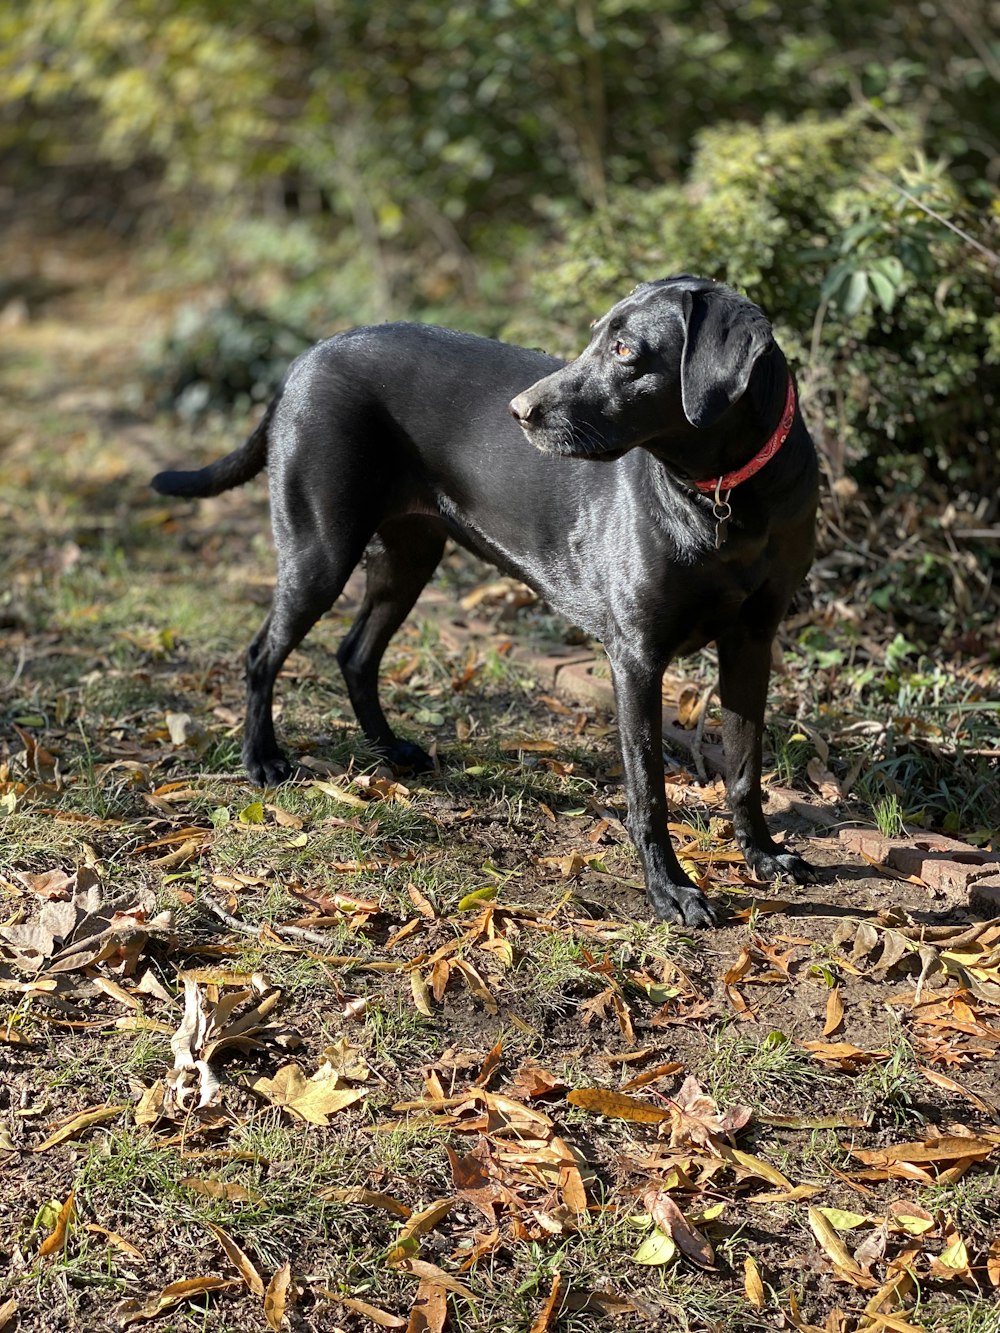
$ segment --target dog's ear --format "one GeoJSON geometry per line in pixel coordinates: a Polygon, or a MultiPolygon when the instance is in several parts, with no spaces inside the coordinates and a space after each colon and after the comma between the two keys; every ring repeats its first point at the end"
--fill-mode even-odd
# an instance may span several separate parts
{"type": "Polygon", "coordinates": [[[732,302],[684,290],[681,297],[685,331],[681,362],[681,396],[684,413],[689,423],[698,428],[710,427],[746,391],[756,361],[774,343],[770,328],[765,318],[732,302]]]}

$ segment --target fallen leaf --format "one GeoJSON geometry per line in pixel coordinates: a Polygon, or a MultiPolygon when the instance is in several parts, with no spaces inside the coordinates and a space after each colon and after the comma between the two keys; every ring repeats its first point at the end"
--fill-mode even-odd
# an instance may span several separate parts
{"type": "Polygon", "coordinates": [[[62,1250],[66,1242],[69,1227],[75,1216],[75,1191],[71,1190],[60,1208],[52,1230],[49,1235],[44,1238],[38,1250],[39,1257],[45,1257],[62,1250]]]}
{"type": "Polygon", "coordinates": [[[456,1201],[454,1197],[437,1201],[417,1212],[411,1214],[396,1236],[387,1256],[388,1262],[392,1264],[404,1258],[415,1246],[415,1242],[435,1228],[438,1224],[450,1211],[456,1201]]]}
{"type": "Polygon", "coordinates": [[[558,1315],[563,1282],[560,1272],[553,1273],[550,1292],[542,1308],[531,1325],[530,1333],[548,1333],[558,1315]]]}
{"type": "Polygon", "coordinates": [[[132,1323],[154,1319],[165,1310],[208,1292],[230,1290],[239,1286],[239,1282],[212,1275],[177,1281],[167,1285],[158,1293],[151,1295],[143,1302],[136,1299],[128,1299],[117,1306],[117,1314],[122,1327],[132,1323]]]}
{"type": "Polygon", "coordinates": [[[661,1266],[670,1262],[677,1254],[677,1246],[672,1237],[656,1228],[645,1238],[632,1256],[633,1262],[644,1266],[661,1266]]]}
{"type": "Polygon", "coordinates": [[[447,1294],[445,1288],[426,1278],[419,1283],[406,1327],[406,1333],[443,1333],[447,1317],[447,1294]]]}
{"type": "Polygon", "coordinates": [[[670,1111],[638,1098],[596,1087],[571,1090],[567,1095],[567,1102],[591,1113],[613,1119],[620,1119],[641,1123],[658,1123],[670,1119],[670,1111]]]}
{"type": "Polygon", "coordinates": [[[830,1222],[818,1208],[810,1207],[808,1211],[809,1224],[817,1240],[837,1269],[845,1275],[858,1278],[863,1276],[863,1271],[851,1255],[830,1222]]]}
{"type": "Polygon", "coordinates": [[[347,1204],[358,1204],[368,1207],[377,1208],[407,1218],[412,1211],[407,1205],[387,1194],[371,1191],[361,1187],[340,1188],[336,1187],[327,1187],[319,1192],[317,1197],[347,1204]]]}
{"type": "Polygon", "coordinates": [[[759,1310],[765,1306],[765,1294],[762,1280],[757,1262],[752,1256],[747,1256],[744,1260],[744,1292],[750,1304],[759,1310]]]}
{"type": "Polygon", "coordinates": [[[827,999],[823,1037],[828,1037],[838,1030],[844,1019],[844,1007],[839,987],[834,987],[830,992],[827,999]]]}
{"type": "Polygon", "coordinates": [[[714,1268],[714,1250],[706,1237],[691,1224],[667,1191],[657,1186],[652,1186],[643,1194],[643,1202],[658,1229],[670,1235],[686,1258],[703,1268],[714,1268]]]}
{"type": "Polygon", "coordinates": [[[381,1328],[394,1329],[403,1329],[408,1325],[406,1320],[359,1298],[347,1296],[324,1287],[313,1288],[317,1294],[327,1298],[364,1317],[381,1328]]]}
{"type": "Polygon", "coordinates": [[[364,1098],[364,1089],[342,1087],[336,1075],[319,1073],[308,1079],[298,1064],[290,1063],[280,1068],[273,1078],[260,1077],[251,1086],[274,1104],[297,1118],[312,1124],[324,1127],[329,1124],[329,1116],[364,1098]]]}
{"type": "Polygon", "coordinates": [[[472,1290],[435,1264],[410,1257],[392,1265],[393,1270],[431,1282],[475,1304],[477,1299],[472,1290]]]}
{"type": "MultiPolygon", "coordinates": [[[[108,1243],[136,1262],[143,1264],[147,1262],[145,1254],[135,1245],[126,1238],[115,1232],[95,1223],[86,1223],[83,1229],[90,1233],[103,1236],[108,1243]]],[[[2,1333],[2,1322],[0,1322],[0,1333],[2,1333]]]]}
{"type": "Polygon", "coordinates": [[[259,1204],[263,1202],[263,1196],[254,1193],[238,1182],[220,1180],[213,1178],[204,1178],[185,1176],[180,1178],[178,1184],[205,1197],[232,1202],[259,1204]]]}
{"type": "Polygon", "coordinates": [[[286,1260],[280,1269],[272,1276],[264,1294],[263,1308],[268,1327],[276,1333],[281,1329],[287,1318],[287,1309],[291,1275],[290,1262],[286,1260]]]}
{"type": "Polygon", "coordinates": [[[116,1118],[128,1108],[124,1105],[111,1105],[82,1111],[73,1115],[43,1142],[32,1149],[34,1153],[44,1152],[68,1139],[76,1138],[92,1125],[116,1118]]]}
{"type": "Polygon", "coordinates": [[[252,1262],[236,1241],[225,1231],[214,1223],[206,1220],[205,1224],[221,1245],[226,1255],[237,1269],[251,1293],[262,1298],[265,1292],[263,1280],[252,1262]]]}

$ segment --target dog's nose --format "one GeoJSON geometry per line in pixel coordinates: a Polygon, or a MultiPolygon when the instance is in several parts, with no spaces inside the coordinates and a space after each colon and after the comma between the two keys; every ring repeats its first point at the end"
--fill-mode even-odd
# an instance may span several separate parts
{"type": "Polygon", "coordinates": [[[528,393],[522,393],[513,399],[508,406],[513,417],[522,425],[529,421],[533,415],[539,415],[536,403],[531,402],[528,393]]]}

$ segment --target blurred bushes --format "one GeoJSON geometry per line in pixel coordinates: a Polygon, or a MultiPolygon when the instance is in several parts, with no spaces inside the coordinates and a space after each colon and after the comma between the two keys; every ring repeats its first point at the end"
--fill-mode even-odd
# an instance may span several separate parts
{"type": "Polygon", "coordinates": [[[723,280],[743,289],[771,315],[780,341],[799,371],[806,409],[834,481],[850,468],[862,482],[887,484],[893,473],[908,489],[945,475],[951,488],[996,494],[995,420],[1000,389],[1000,276],[996,261],[959,234],[969,226],[987,243],[1000,244],[1000,213],[974,217],[946,169],[925,159],[915,126],[890,132],[857,111],[840,117],[713,128],[700,133],[686,184],[616,191],[607,208],[573,220],[539,269],[534,291],[549,319],[577,341],[591,318],[623,295],[638,280],[688,271],[723,280]]]}
{"type": "Polygon", "coordinates": [[[269,312],[247,308],[233,298],[204,310],[192,305],[182,308],[171,331],[159,346],[149,364],[149,378],[162,407],[169,407],[188,419],[210,410],[236,407],[245,411],[254,403],[268,399],[277,388],[290,362],[314,340],[307,334],[286,325],[269,312]]]}

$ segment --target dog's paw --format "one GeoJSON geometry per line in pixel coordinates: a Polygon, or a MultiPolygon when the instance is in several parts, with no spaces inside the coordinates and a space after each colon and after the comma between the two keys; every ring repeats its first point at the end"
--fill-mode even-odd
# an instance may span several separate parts
{"type": "Polygon", "coordinates": [[[244,765],[251,782],[255,785],[264,788],[269,788],[284,784],[292,775],[292,767],[280,752],[269,755],[259,756],[244,754],[244,765]]]}
{"type": "Polygon", "coordinates": [[[720,923],[716,910],[701,891],[694,884],[660,884],[647,886],[647,893],[655,915],[660,920],[674,924],[695,927],[714,927],[720,923]]]}
{"type": "Polygon", "coordinates": [[[744,854],[748,866],[758,879],[769,881],[782,877],[788,878],[799,884],[807,884],[815,881],[817,877],[815,870],[802,857],[790,852],[770,852],[747,849],[744,854]]]}
{"type": "Polygon", "coordinates": [[[379,746],[379,752],[392,767],[407,772],[417,773],[431,771],[436,767],[433,758],[420,746],[404,740],[396,739],[390,745],[379,746]]]}

